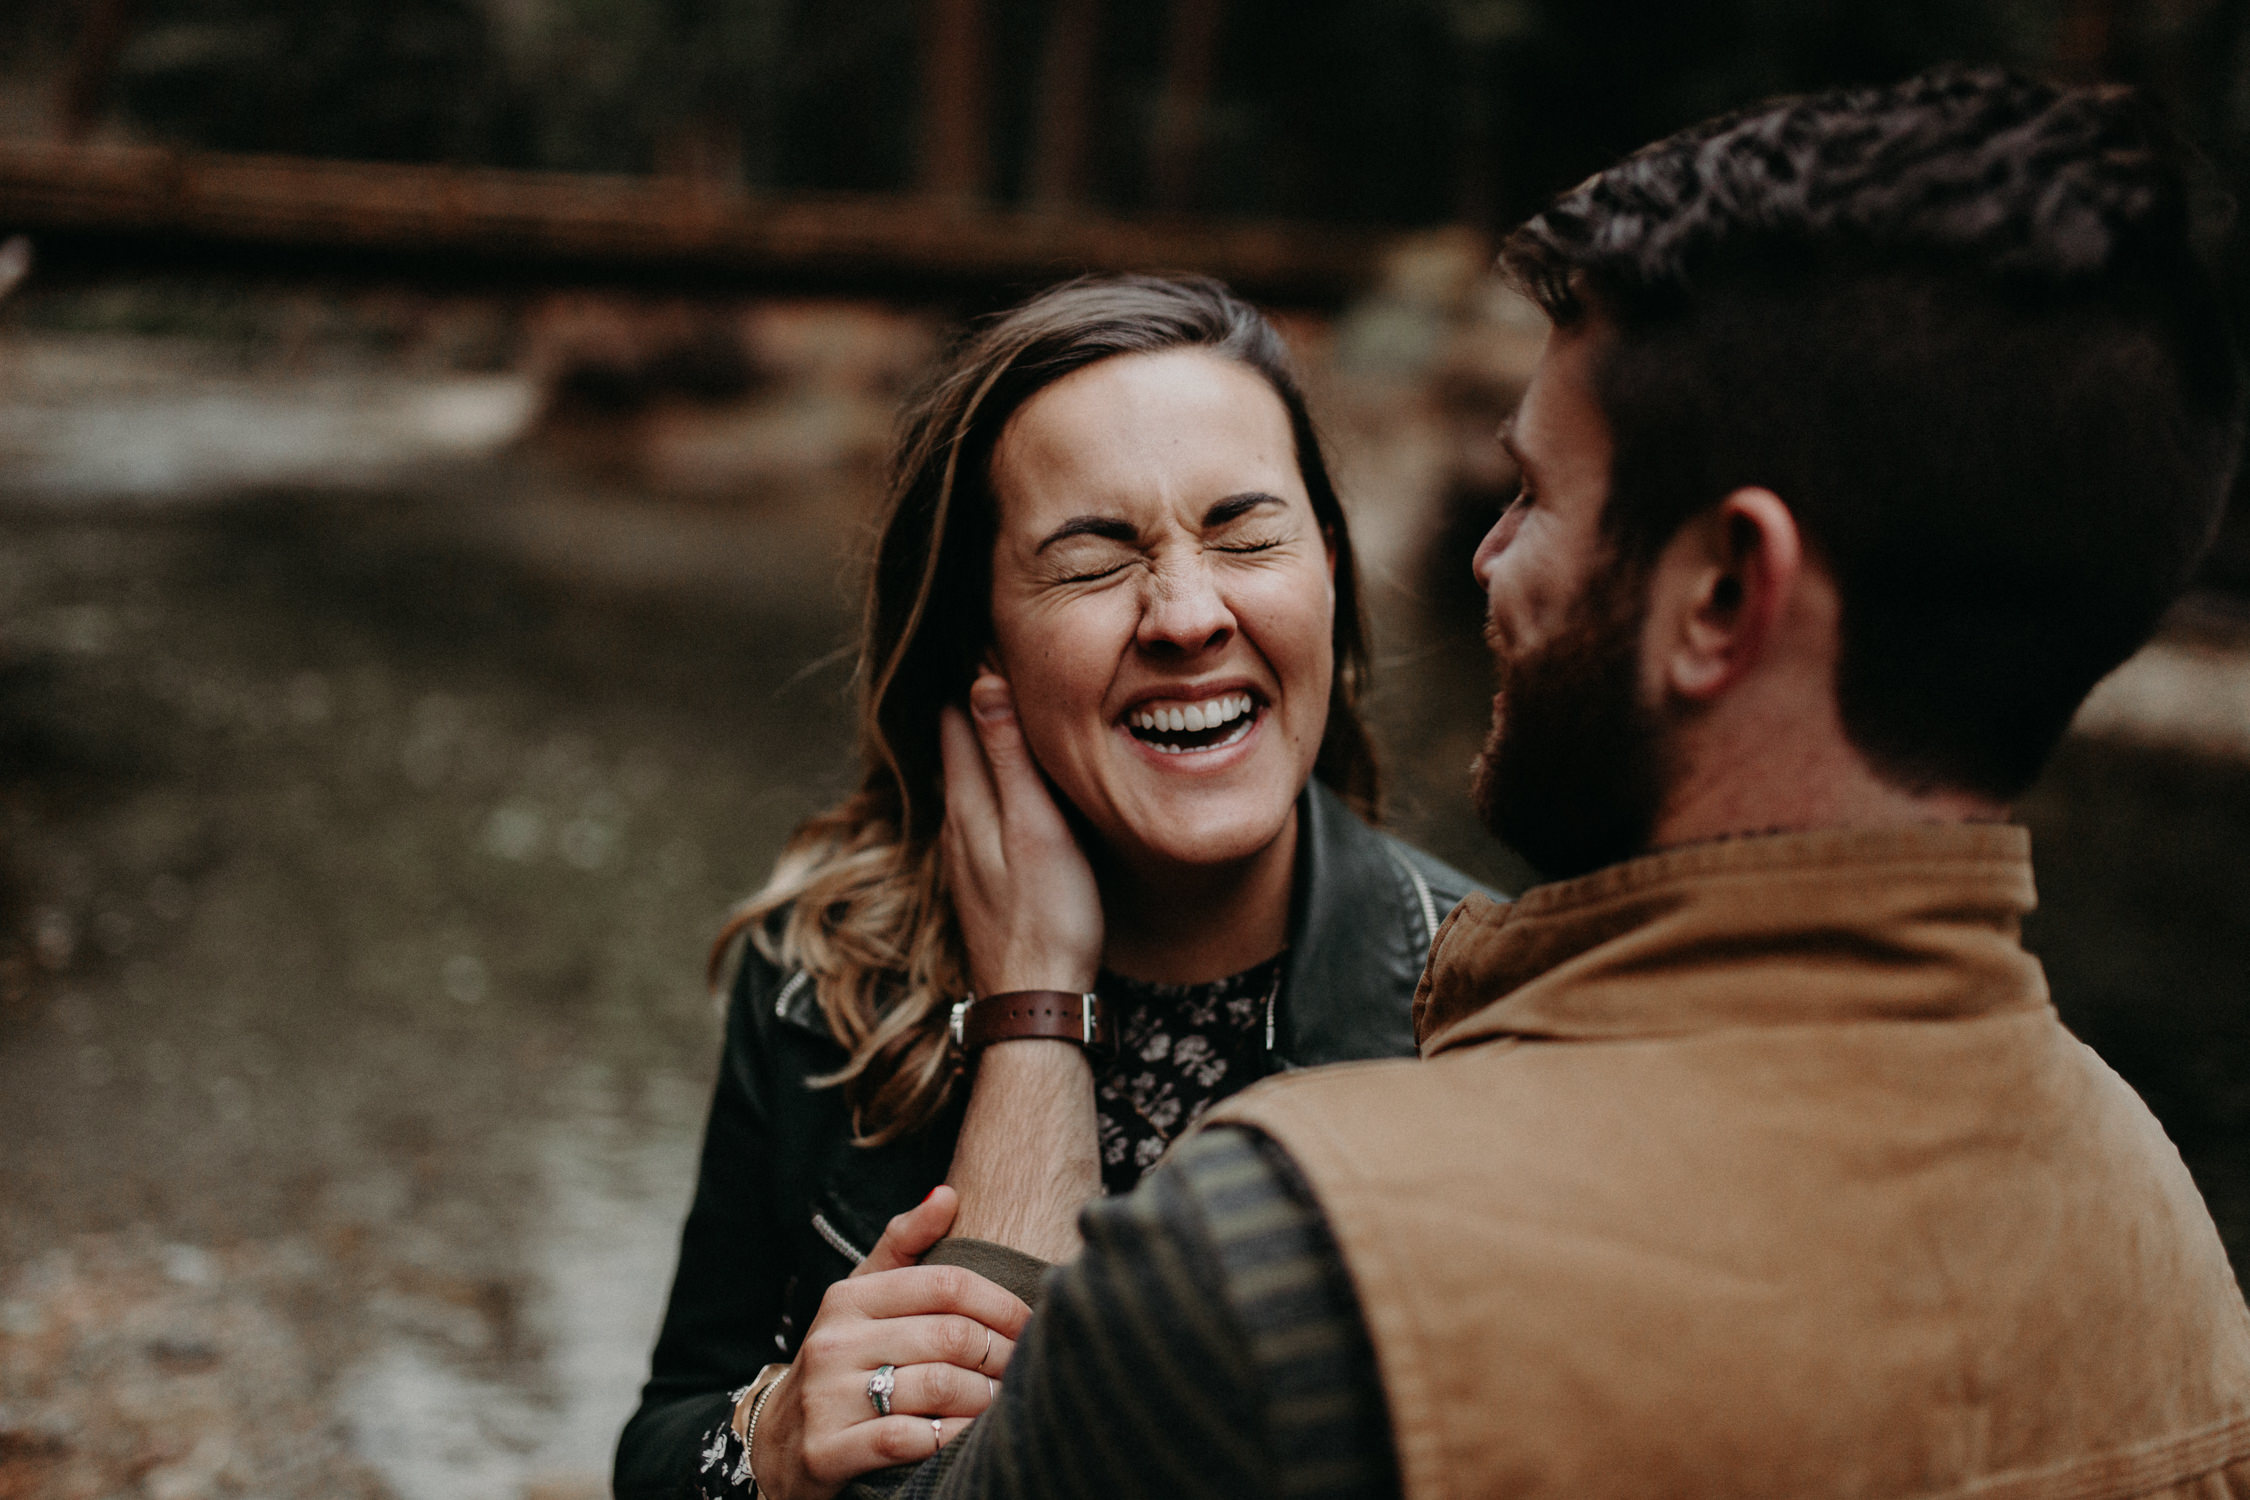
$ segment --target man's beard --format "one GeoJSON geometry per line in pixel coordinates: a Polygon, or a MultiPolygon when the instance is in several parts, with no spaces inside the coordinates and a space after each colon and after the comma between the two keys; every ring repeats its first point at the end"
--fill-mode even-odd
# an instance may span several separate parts
{"type": "Polygon", "coordinates": [[[1651,841],[1665,783],[1662,721],[1642,700],[1639,684],[1639,645],[1645,607],[1645,570],[1611,565],[1595,572],[1559,634],[1542,649],[1511,662],[1494,642],[1500,680],[1492,727],[1473,774],[1476,808],[1488,829],[1551,879],[1573,877],[1645,852],[1651,841]]]}

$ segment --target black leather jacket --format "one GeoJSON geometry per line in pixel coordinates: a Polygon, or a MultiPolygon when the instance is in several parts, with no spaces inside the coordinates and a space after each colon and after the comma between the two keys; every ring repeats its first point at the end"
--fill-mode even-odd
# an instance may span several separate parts
{"type": "MultiPolygon", "coordinates": [[[[614,1480],[617,1500],[677,1500],[696,1472],[699,1438],[725,1418],[728,1392],[748,1382],[764,1363],[790,1358],[829,1285],[848,1274],[893,1216],[920,1201],[948,1172],[965,1102],[963,1089],[930,1127],[880,1148],[855,1148],[842,1091],[806,1085],[843,1062],[803,973],[782,973],[752,950],[742,964],[728,1013],[724,1054],[673,1288],[639,1408],[619,1439],[614,1480]]],[[[1317,781],[1303,794],[1287,963],[1276,1013],[1276,1068],[1414,1054],[1411,1000],[1438,925],[1454,904],[1479,885],[1461,873],[1364,823],[1317,781]]]]}

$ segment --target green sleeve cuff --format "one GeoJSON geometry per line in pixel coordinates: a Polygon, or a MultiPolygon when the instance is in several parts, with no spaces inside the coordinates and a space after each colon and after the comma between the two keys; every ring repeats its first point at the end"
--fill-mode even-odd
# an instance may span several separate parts
{"type": "Polygon", "coordinates": [[[1036,1312],[1040,1305],[1049,1262],[1001,1244],[973,1238],[948,1237],[938,1242],[923,1258],[923,1264],[955,1265],[983,1276],[1017,1296],[1036,1312]]]}

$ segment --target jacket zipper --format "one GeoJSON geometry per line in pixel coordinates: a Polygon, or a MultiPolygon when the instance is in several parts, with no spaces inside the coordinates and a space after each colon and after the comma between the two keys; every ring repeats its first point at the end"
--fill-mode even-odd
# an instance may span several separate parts
{"type": "Polygon", "coordinates": [[[1434,944],[1440,924],[1433,894],[1424,878],[1411,862],[1392,852],[1393,861],[1409,878],[1417,895],[1422,912],[1428,942],[1434,944]]]}
{"type": "Polygon", "coordinates": [[[821,1213],[817,1212],[812,1215],[811,1224],[817,1234],[834,1249],[848,1259],[855,1267],[866,1260],[866,1252],[859,1250],[847,1240],[821,1213]]]}
{"type": "Polygon", "coordinates": [[[809,981],[808,971],[799,970],[788,979],[778,993],[774,1002],[774,1009],[777,1016],[785,1015],[788,1004],[798,989],[809,981]]]}

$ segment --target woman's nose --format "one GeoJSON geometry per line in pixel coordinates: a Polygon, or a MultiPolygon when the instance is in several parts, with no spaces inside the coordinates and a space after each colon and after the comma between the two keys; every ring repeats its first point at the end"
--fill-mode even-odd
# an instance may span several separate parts
{"type": "Polygon", "coordinates": [[[1176,654],[1192,654],[1224,645],[1235,632],[1236,622],[1208,567],[1199,562],[1151,572],[1137,636],[1141,649],[1176,654]]]}

